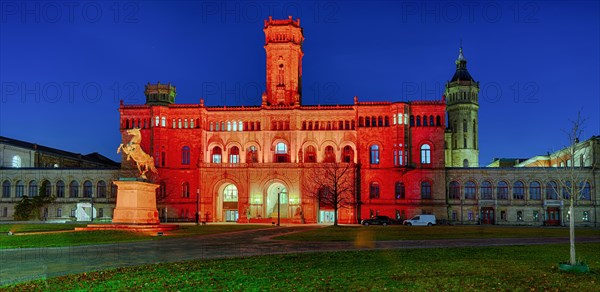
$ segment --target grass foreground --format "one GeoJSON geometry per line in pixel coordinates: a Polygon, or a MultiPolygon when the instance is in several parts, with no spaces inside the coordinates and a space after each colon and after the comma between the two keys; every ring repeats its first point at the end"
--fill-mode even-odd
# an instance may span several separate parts
{"type": "Polygon", "coordinates": [[[152,240],[160,240],[168,238],[197,236],[231,232],[267,228],[269,226],[259,225],[208,225],[204,226],[188,225],[181,225],[179,229],[173,231],[169,231],[165,236],[158,236],[154,233],[147,233],[109,230],[105,231],[92,231],[70,232],[35,234],[36,233],[26,234],[28,232],[59,231],[73,230],[76,227],[82,227],[86,225],[66,224],[17,224],[11,225],[8,224],[4,225],[0,225],[0,249],[15,248],[54,247],[83,245],[100,244],[152,240]],[[9,230],[16,232],[15,235],[6,235],[9,230]],[[25,234],[19,235],[20,232],[25,234]]]}
{"type": "MultiPolygon", "coordinates": [[[[392,225],[394,226],[332,226],[279,236],[275,239],[301,241],[354,241],[362,234],[366,232],[377,241],[400,240],[417,240],[483,238],[532,238],[555,237],[569,237],[569,229],[562,227],[508,227],[486,226],[434,226],[430,227],[402,226],[392,225]]],[[[600,229],[580,228],[576,230],[576,236],[600,236],[600,229]]]]}
{"type": "Polygon", "coordinates": [[[589,264],[593,272],[586,274],[572,274],[557,271],[557,262],[568,257],[568,245],[552,245],[451,248],[331,252],[262,256],[232,259],[207,260],[154,264],[64,276],[3,287],[7,291],[32,291],[36,290],[59,291],[88,290],[92,291],[133,290],[189,291],[206,290],[352,290],[487,290],[542,290],[597,291],[600,283],[600,275],[593,271],[600,268],[600,244],[596,243],[578,244],[578,256],[589,264]]]}

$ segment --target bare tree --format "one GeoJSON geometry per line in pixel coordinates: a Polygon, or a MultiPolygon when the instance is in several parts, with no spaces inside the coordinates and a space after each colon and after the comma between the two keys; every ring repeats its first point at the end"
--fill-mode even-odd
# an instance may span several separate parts
{"type": "Polygon", "coordinates": [[[571,126],[569,130],[564,131],[568,139],[568,146],[557,153],[557,169],[560,173],[557,177],[558,185],[552,186],[555,190],[556,195],[563,200],[568,200],[569,204],[569,228],[570,248],[569,265],[577,265],[575,245],[575,217],[574,206],[575,200],[587,199],[591,199],[590,189],[585,186],[591,180],[593,171],[594,170],[597,158],[591,153],[593,149],[593,145],[591,142],[588,147],[579,143],[583,131],[585,119],[581,118],[581,113],[578,113],[576,120],[571,121],[571,126]],[[579,157],[579,167],[576,166],[576,162],[579,157]],[[586,160],[590,161],[586,167],[586,160]]]}
{"type": "Polygon", "coordinates": [[[324,163],[316,164],[309,169],[306,173],[306,182],[303,187],[310,197],[316,199],[320,206],[331,207],[334,212],[334,226],[338,226],[338,213],[339,209],[352,207],[355,202],[355,166],[351,163],[344,163],[334,162],[332,163],[324,163]]]}

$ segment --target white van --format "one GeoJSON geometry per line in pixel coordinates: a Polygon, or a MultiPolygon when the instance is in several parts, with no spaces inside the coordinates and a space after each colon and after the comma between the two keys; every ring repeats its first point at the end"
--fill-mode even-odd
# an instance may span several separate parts
{"type": "Polygon", "coordinates": [[[414,225],[415,226],[431,226],[436,224],[436,219],[435,215],[426,215],[423,214],[415,216],[411,219],[405,220],[403,222],[404,225],[410,226],[414,225]]]}

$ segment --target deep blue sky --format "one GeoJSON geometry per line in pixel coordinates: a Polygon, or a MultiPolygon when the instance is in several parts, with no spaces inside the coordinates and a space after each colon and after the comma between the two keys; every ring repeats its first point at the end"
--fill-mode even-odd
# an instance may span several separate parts
{"type": "Polygon", "coordinates": [[[172,82],[177,88],[177,103],[197,103],[202,96],[208,105],[257,105],[264,87],[265,69],[263,22],[270,15],[279,18],[300,17],[305,36],[303,67],[303,104],[349,104],[357,94],[360,100],[389,101],[441,98],[444,84],[453,75],[461,38],[470,73],[481,85],[479,120],[480,164],[485,165],[495,157],[529,157],[561,148],[567,142],[562,132],[579,110],[588,118],[584,138],[600,134],[600,6],[596,1],[468,2],[349,2],[345,1],[225,2],[212,1],[84,2],[73,6],[72,2],[34,2],[0,1],[0,135],[81,153],[98,152],[116,160],[121,159],[114,153],[120,141],[118,126],[118,101],[123,98],[128,105],[144,103],[143,85],[150,81],[172,82]]]}

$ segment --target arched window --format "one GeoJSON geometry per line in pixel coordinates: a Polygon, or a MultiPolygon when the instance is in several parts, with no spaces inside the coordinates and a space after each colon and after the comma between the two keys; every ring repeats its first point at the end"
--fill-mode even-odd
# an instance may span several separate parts
{"type": "Polygon", "coordinates": [[[236,146],[234,146],[230,148],[229,155],[229,163],[233,163],[235,164],[240,163],[240,159],[239,148],[236,146]]]}
{"type": "Polygon", "coordinates": [[[404,183],[400,182],[396,182],[395,187],[395,198],[398,199],[405,199],[405,187],[404,183]]]}
{"type": "Polygon", "coordinates": [[[166,198],[166,183],[163,181],[161,181],[157,190],[157,201],[160,201],[166,198]]]}
{"type": "Polygon", "coordinates": [[[457,182],[455,181],[451,181],[449,185],[449,198],[452,199],[460,199],[460,184],[457,182]]]}
{"type": "Polygon", "coordinates": [[[223,201],[226,202],[237,202],[238,200],[238,190],[236,186],[232,184],[230,184],[226,186],[223,192],[223,201]]]}
{"type": "Polygon", "coordinates": [[[28,192],[28,196],[31,197],[38,196],[38,186],[36,181],[34,180],[32,180],[29,184],[28,192]]]}
{"type": "Polygon", "coordinates": [[[2,185],[2,197],[5,198],[9,198],[11,194],[11,185],[9,181],[7,180],[5,180],[2,185]]]}
{"type": "Polygon", "coordinates": [[[161,119],[161,125],[162,127],[166,127],[166,117],[163,116],[161,119]]]}
{"type": "Polygon", "coordinates": [[[92,183],[88,180],[87,179],[84,183],[83,188],[84,186],[84,197],[89,198],[93,197],[92,196],[93,191],[93,187],[92,183]]]}
{"type": "Polygon", "coordinates": [[[222,163],[222,151],[220,147],[218,146],[214,146],[211,152],[211,162],[214,163],[222,163]]]}
{"type": "Polygon", "coordinates": [[[384,124],[383,125],[383,120],[382,116],[379,116],[378,119],[378,127],[382,127],[384,124]]]}
{"type": "Polygon", "coordinates": [[[421,183],[421,199],[431,199],[431,183],[427,181],[425,181],[421,183]]]}
{"type": "Polygon", "coordinates": [[[190,191],[189,184],[188,182],[184,182],[182,185],[182,198],[189,198],[190,196],[190,191]]]}
{"type": "Polygon", "coordinates": [[[541,187],[539,182],[533,181],[535,182],[531,182],[529,188],[529,195],[531,200],[540,200],[541,198],[541,187]]]}
{"type": "Polygon", "coordinates": [[[100,198],[106,198],[107,186],[105,181],[101,180],[97,183],[97,197],[100,198]]]}
{"type": "Polygon", "coordinates": [[[20,156],[18,155],[14,155],[12,158],[12,167],[15,168],[21,168],[22,166],[22,161],[20,156]]]}
{"type": "Polygon", "coordinates": [[[421,146],[421,163],[424,164],[430,164],[431,162],[431,158],[430,153],[431,147],[427,144],[425,144],[421,146]]]}
{"type": "Polygon", "coordinates": [[[416,118],[416,126],[421,126],[421,118],[422,117],[418,116],[416,118]]]}
{"type": "Polygon", "coordinates": [[[77,181],[74,180],[70,183],[69,188],[69,197],[74,198],[78,197],[79,189],[79,185],[77,181]]]}
{"type": "Polygon", "coordinates": [[[215,131],[220,131],[220,122],[216,122],[215,125],[215,131]]]}
{"type": "Polygon", "coordinates": [[[237,127],[238,129],[237,125],[237,121],[233,121],[232,124],[232,131],[236,131],[238,130],[237,127]]]}
{"type": "Polygon", "coordinates": [[[56,196],[59,198],[64,198],[65,196],[65,184],[62,180],[58,180],[56,184],[56,196]]]}
{"type": "Polygon", "coordinates": [[[482,182],[480,187],[481,191],[481,198],[485,200],[489,200],[493,199],[492,186],[490,182],[489,181],[485,181],[483,182],[482,182]]]}
{"type": "Polygon", "coordinates": [[[258,161],[258,157],[257,150],[255,146],[250,146],[247,150],[247,163],[257,163],[258,161]]]}
{"type": "Polygon", "coordinates": [[[342,162],[347,163],[352,163],[354,159],[354,152],[351,146],[348,145],[343,148],[342,158],[342,162]]]}
{"type": "Polygon", "coordinates": [[[375,144],[370,147],[370,164],[379,164],[379,146],[376,144],[375,144]]]}
{"type": "Polygon", "coordinates": [[[415,124],[414,116],[412,114],[410,117],[410,126],[414,126],[415,124]]]}
{"type": "Polygon", "coordinates": [[[433,126],[435,125],[434,122],[434,118],[431,114],[431,116],[429,116],[429,126],[433,126]]]}
{"type": "Polygon", "coordinates": [[[286,144],[282,142],[280,142],[276,144],[275,151],[275,162],[282,163],[288,162],[289,161],[288,148],[286,144]]]}
{"type": "Polygon", "coordinates": [[[524,184],[520,181],[516,181],[513,185],[513,199],[518,200],[524,200],[525,196],[525,189],[524,184]]]}
{"type": "Polygon", "coordinates": [[[359,127],[363,127],[364,125],[363,121],[364,121],[363,117],[359,117],[359,127]]]}
{"type": "Polygon", "coordinates": [[[160,118],[161,117],[157,116],[155,118],[155,127],[158,127],[160,122],[160,118]]]}
{"type": "Polygon", "coordinates": [[[370,120],[371,122],[371,118],[369,117],[365,117],[365,127],[370,127],[371,125],[370,120]]]}
{"type": "Polygon", "coordinates": [[[15,194],[17,198],[19,198],[24,196],[24,184],[20,179],[16,184],[15,194]]]}
{"type": "Polygon", "coordinates": [[[475,199],[476,197],[476,186],[474,182],[472,181],[468,181],[465,185],[465,199],[475,199]]]}
{"type": "Polygon", "coordinates": [[[558,198],[558,190],[557,183],[553,181],[551,181],[546,184],[546,199],[549,200],[557,200],[558,198]]]}
{"type": "Polygon", "coordinates": [[[380,190],[379,183],[375,182],[373,182],[370,184],[369,193],[369,198],[372,199],[379,199],[380,195],[380,190]]]}
{"type": "Polygon", "coordinates": [[[464,168],[468,168],[469,167],[469,163],[468,159],[464,159],[463,162],[463,166],[464,168]]]}
{"type": "Polygon", "coordinates": [[[425,114],[423,117],[423,126],[428,126],[428,122],[427,117],[425,114]]]}
{"type": "Polygon", "coordinates": [[[315,163],[316,161],[316,150],[314,146],[310,145],[306,147],[306,148],[304,156],[304,162],[309,163],[315,163]]]}
{"type": "Polygon", "coordinates": [[[389,127],[389,118],[390,117],[386,116],[384,118],[384,125],[385,127],[389,127]]]}
{"type": "Polygon", "coordinates": [[[508,200],[508,185],[506,182],[502,181],[499,181],[497,185],[497,198],[500,200],[508,200]]]}
{"type": "Polygon", "coordinates": [[[468,131],[467,124],[466,120],[463,120],[463,132],[467,133],[466,132],[468,131]]]}
{"type": "Polygon", "coordinates": [[[181,156],[182,154],[182,164],[185,165],[189,165],[190,163],[190,149],[188,146],[184,146],[182,149],[181,156]]]}
{"type": "Polygon", "coordinates": [[[334,148],[331,146],[327,146],[325,149],[325,155],[324,162],[329,163],[334,163],[335,161],[335,157],[334,148]]]}
{"type": "Polygon", "coordinates": [[[239,131],[243,131],[244,129],[243,123],[242,121],[238,121],[238,129],[239,131]]]}
{"type": "Polygon", "coordinates": [[[580,184],[581,194],[579,199],[582,200],[591,200],[591,186],[589,182],[581,182],[580,184]]]}

